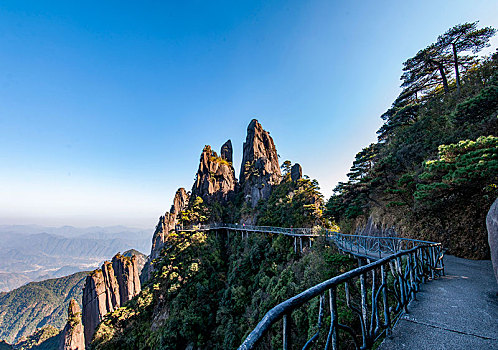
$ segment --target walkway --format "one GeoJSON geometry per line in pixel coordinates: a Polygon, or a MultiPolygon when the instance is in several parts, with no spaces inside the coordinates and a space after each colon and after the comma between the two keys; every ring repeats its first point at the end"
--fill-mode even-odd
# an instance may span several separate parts
{"type": "Polygon", "coordinates": [[[463,350],[498,349],[498,289],[490,261],[473,261],[446,255],[444,259],[446,276],[440,277],[436,283],[421,284],[421,290],[417,295],[417,299],[409,304],[409,313],[404,315],[393,330],[393,336],[385,340],[378,349],[383,350],[415,349],[420,350],[462,349],[463,350]]]}

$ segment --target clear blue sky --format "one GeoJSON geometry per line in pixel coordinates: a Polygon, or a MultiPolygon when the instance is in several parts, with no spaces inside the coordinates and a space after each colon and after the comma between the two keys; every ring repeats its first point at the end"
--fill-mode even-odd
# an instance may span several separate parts
{"type": "Polygon", "coordinates": [[[327,198],[338,181],[344,180],[355,154],[363,147],[374,141],[381,122],[379,117],[397,96],[402,62],[436,39],[438,35],[457,23],[480,20],[481,25],[498,27],[498,7],[495,1],[219,1],[19,1],[0,2],[0,224],[21,223],[86,226],[122,224],[152,228],[160,215],[170,207],[174,192],[179,187],[191,188],[203,145],[209,144],[218,149],[226,139],[232,138],[237,172],[247,125],[254,116],[271,132],[282,160],[289,159],[302,165],[305,173],[318,180],[327,198]]]}

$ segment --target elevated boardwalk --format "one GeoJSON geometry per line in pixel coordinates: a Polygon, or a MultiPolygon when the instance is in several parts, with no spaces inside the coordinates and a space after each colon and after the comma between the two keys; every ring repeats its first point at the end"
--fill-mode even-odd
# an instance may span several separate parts
{"type": "Polygon", "coordinates": [[[445,276],[440,277],[436,283],[421,284],[421,290],[417,295],[417,300],[410,303],[408,307],[409,312],[404,314],[393,330],[392,337],[386,338],[378,349],[382,350],[415,349],[421,350],[466,349],[478,350],[483,349],[498,349],[498,289],[490,261],[475,261],[458,258],[451,256],[445,256],[445,276]]]}
{"type": "Polygon", "coordinates": [[[310,348],[319,335],[324,313],[330,312],[332,323],[321,332],[328,332],[326,349],[338,349],[338,331],[347,330],[347,325],[342,325],[337,312],[337,290],[344,287],[347,306],[357,313],[362,325],[361,334],[349,329],[357,348],[370,349],[377,339],[387,331],[392,331],[377,349],[384,350],[413,349],[421,350],[466,349],[498,349],[498,290],[490,261],[473,261],[447,256],[443,264],[444,251],[439,243],[392,237],[377,237],[346,235],[331,230],[303,228],[284,228],[220,223],[186,228],[181,231],[200,231],[223,230],[241,233],[243,237],[251,233],[282,234],[293,238],[295,250],[299,243],[302,249],[304,238],[310,243],[318,236],[324,236],[335,244],[338,249],[359,258],[359,267],[321,283],[281,303],[269,311],[238,349],[253,349],[261,338],[278,320],[283,320],[282,349],[288,349],[290,340],[289,318],[292,312],[313,298],[321,298],[317,333],[308,340],[303,349],[310,348]],[[348,284],[361,284],[361,300],[357,300],[358,309],[352,305],[348,284]],[[327,310],[323,303],[328,292],[330,306],[327,310]],[[369,302],[368,290],[376,298],[369,302]],[[436,278],[438,283],[422,283],[436,278]],[[388,284],[388,277],[394,280],[394,284],[388,284]]]}
{"type": "MultiPolygon", "coordinates": [[[[334,243],[339,250],[357,257],[359,267],[316,285],[281,303],[269,310],[240,346],[239,350],[254,349],[263,338],[277,323],[282,325],[282,349],[286,350],[297,347],[292,342],[291,316],[293,312],[314,298],[319,298],[319,306],[316,332],[305,344],[297,346],[307,349],[311,348],[320,337],[326,342],[325,349],[340,349],[340,336],[348,335],[357,349],[371,349],[382,335],[391,333],[393,325],[401,318],[400,326],[405,321],[410,322],[404,315],[410,302],[414,300],[427,281],[443,278],[445,269],[443,261],[444,251],[440,243],[431,242],[395,237],[374,237],[342,234],[331,230],[313,228],[285,228],[217,223],[209,225],[200,225],[189,228],[179,228],[180,231],[227,231],[227,239],[230,232],[238,232],[245,238],[251,233],[281,234],[292,237],[294,241],[294,249],[297,250],[298,241],[302,251],[303,240],[307,240],[310,246],[316,237],[322,236],[334,243]],[[360,329],[341,323],[350,321],[339,315],[338,300],[344,298],[339,307],[347,306],[358,317],[360,329]],[[323,321],[326,314],[330,315],[330,324],[325,326],[323,321]],[[356,293],[351,291],[355,286],[361,287],[356,293]],[[324,302],[328,295],[329,305],[324,302]]],[[[421,335],[420,342],[412,344],[406,349],[423,349],[426,344],[428,349],[436,349],[421,335]]],[[[482,337],[490,346],[494,346],[495,337],[482,337]]],[[[399,343],[394,343],[388,348],[386,343],[386,349],[399,349],[404,347],[399,343]]],[[[444,312],[444,306],[430,305],[426,307],[434,307],[437,312],[444,312]]],[[[410,330],[400,330],[406,337],[410,336],[410,330]]],[[[437,286],[429,294],[438,294],[437,286]]]]}

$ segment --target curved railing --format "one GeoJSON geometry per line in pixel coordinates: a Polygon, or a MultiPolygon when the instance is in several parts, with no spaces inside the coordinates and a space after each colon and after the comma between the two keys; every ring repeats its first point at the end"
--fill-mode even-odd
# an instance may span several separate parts
{"type": "Polygon", "coordinates": [[[212,223],[214,224],[201,224],[190,226],[183,228],[178,229],[184,231],[205,231],[221,229],[227,229],[239,231],[252,232],[268,233],[277,234],[281,234],[289,236],[306,237],[319,237],[324,229],[318,227],[310,228],[289,228],[266,226],[261,226],[241,224],[212,223]]]}
{"type": "Polygon", "coordinates": [[[379,259],[403,250],[407,250],[417,247],[415,246],[425,245],[438,244],[434,242],[412,239],[399,237],[381,237],[343,234],[336,232],[331,232],[329,237],[332,239],[339,249],[357,256],[372,259],[379,259]]]}
{"type": "Polygon", "coordinates": [[[312,287],[270,309],[253,330],[246,337],[239,350],[254,349],[266,336],[268,340],[276,335],[275,326],[282,327],[282,349],[298,348],[307,349],[312,345],[321,345],[325,349],[335,349],[344,348],[341,344],[358,349],[370,349],[379,337],[390,331],[395,322],[406,309],[409,302],[414,299],[421,283],[438,277],[444,274],[443,249],[440,243],[404,238],[349,235],[321,228],[282,228],[276,227],[217,223],[219,224],[199,225],[182,229],[182,231],[204,231],[222,229],[249,232],[276,233],[296,237],[308,237],[311,241],[314,237],[323,236],[334,242],[338,249],[358,257],[358,261],[363,265],[312,287]],[[317,319],[313,335],[302,344],[291,344],[297,340],[296,332],[291,331],[293,324],[293,311],[319,297],[317,319]],[[327,312],[331,320],[326,328],[324,320],[327,312]],[[348,312],[356,317],[356,322],[345,316],[348,312]],[[328,307],[325,300],[328,295],[328,307]]]}

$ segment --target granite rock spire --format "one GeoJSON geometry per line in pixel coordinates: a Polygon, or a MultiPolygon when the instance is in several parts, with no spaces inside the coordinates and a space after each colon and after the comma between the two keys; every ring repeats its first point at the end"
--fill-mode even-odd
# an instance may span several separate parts
{"type": "Polygon", "coordinates": [[[82,304],[83,304],[82,321],[84,327],[85,343],[87,346],[91,341],[96,328],[106,314],[115,310],[139,293],[141,289],[138,271],[136,256],[126,257],[118,253],[110,262],[106,261],[99,270],[93,271],[86,279],[85,285],[83,289],[82,304]]]}
{"type": "Polygon", "coordinates": [[[66,324],[64,328],[61,333],[60,337],[59,350],[85,350],[85,343],[84,332],[81,317],[81,310],[79,306],[75,300],[71,299],[68,309],[68,319],[66,324]]]}
{"type": "Polygon", "coordinates": [[[239,181],[245,198],[251,205],[254,208],[261,199],[267,199],[271,193],[273,186],[279,184],[281,180],[281,173],[279,164],[277,151],[273,140],[269,132],[264,130],[260,123],[254,118],[248,126],[246,140],[243,145],[243,156],[239,181]]]}

